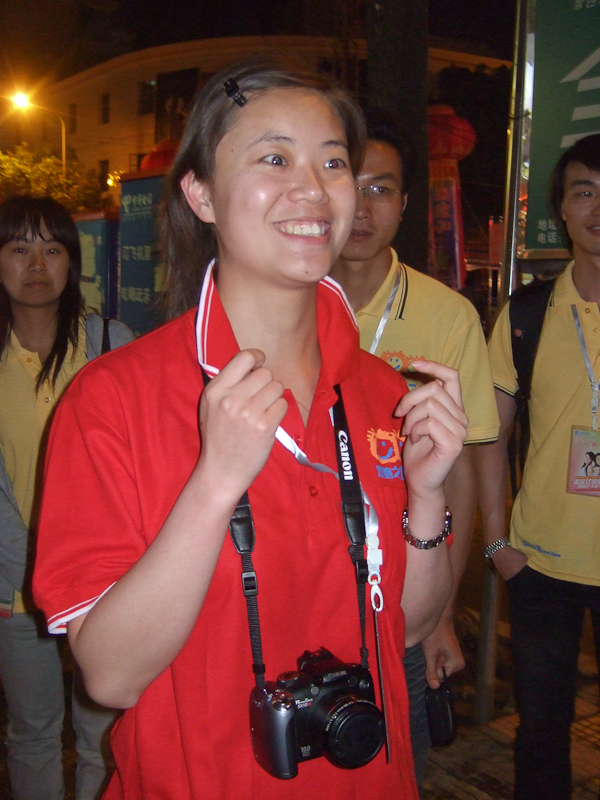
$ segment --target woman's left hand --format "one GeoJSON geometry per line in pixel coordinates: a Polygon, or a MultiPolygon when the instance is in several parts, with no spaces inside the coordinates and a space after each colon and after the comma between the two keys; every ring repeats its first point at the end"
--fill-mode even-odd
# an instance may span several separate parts
{"type": "Polygon", "coordinates": [[[411,494],[424,496],[431,493],[439,492],[450,469],[461,450],[467,433],[468,419],[464,412],[459,376],[456,370],[432,361],[418,359],[411,362],[418,372],[429,375],[434,379],[403,396],[396,409],[395,415],[404,417],[402,433],[406,438],[403,449],[403,460],[406,481],[411,494]]]}

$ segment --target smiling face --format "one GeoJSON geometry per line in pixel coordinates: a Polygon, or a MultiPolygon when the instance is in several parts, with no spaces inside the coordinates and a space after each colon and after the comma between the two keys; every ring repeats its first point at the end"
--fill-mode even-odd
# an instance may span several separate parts
{"type": "Polygon", "coordinates": [[[32,236],[30,231],[25,236],[8,241],[0,250],[0,281],[8,296],[12,307],[19,306],[34,308],[43,308],[54,307],[58,311],[59,299],[67,283],[70,261],[70,257],[65,246],[54,239],[43,222],[40,226],[41,236],[32,236]]]}
{"type": "Polygon", "coordinates": [[[568,233],[573,242],[573,253],[576,259],[578,255],[600,256],[600,172],[592,171],[582,163],[575,161],[568,164],[565,171],[564,186],[564,197],[562,205],[562,217],[565,222],[568,233]]]}
{"type": "Polygon", "coordinates": [[[315,284],[326,275],[348,236],[354,211],[355,193],[343,126],[325,98],[316,91],[292,88],[277,88],[256,95],[241,109],[233,126],[222,138],[216,150],[214,172],[210,181],[201,183],[189,172],[180,184],[190,206],[200,220],[215,224],[219,254],[219,281],[223,276],[244,282],[256,279],[284,286],[315,284]]]}
{"type": "Polygon", "coordinates": [[[381,258],[389,267],[389,246],[395,236],[406,204],[407,196],[403,191],[401,158],[396,148],[386,142],[371,139],[367,141],[364,161],[356,181],[356,187],[361,188],[375,186],[381,189],[381,198],[366,198],[363,192],[357,190],[357,206],[350,236],[342,252],[342,258],[348,261],[367,262],[381,258]]]}

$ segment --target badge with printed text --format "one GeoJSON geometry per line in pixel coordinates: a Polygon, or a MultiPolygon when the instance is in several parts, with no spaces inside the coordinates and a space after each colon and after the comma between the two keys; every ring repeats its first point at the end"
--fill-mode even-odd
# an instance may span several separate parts
{"type": "Polygon", "coordinates": [[[567,481],[567,492],[582,495],[600,496],[600,431],[594,431],[590,428],[572,426],[571,441],[568,476],[567,481]]]}

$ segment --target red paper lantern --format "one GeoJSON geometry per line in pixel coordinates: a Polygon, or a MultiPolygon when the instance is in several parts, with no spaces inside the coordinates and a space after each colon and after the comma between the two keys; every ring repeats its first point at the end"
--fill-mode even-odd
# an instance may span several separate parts
{"type": "Polygon", "coordinates": [[[434,160],[440,160],[447,159],[460,160],[466,157],[473,151],[476,141],[476,134],[471,123],[467,120],[456,115],[451,107],[443,105],[434,105],[429,107],[428,114],[429,144],[429,159],[434,160]]]}

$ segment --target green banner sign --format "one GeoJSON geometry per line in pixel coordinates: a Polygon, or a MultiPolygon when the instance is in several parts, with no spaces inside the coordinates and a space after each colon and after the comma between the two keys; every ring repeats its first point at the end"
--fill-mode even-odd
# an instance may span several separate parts
{"type": "Polygon", "coordinates": [[[553,168],[563,151],[581,137],[594,133],[600,133],[600,0],[537,0],[535,5],[532,114],[528,161],[523,164],[523,172],[528,175],[524,245],[526,252],[518,252],[521,257],[557,257],[549,251],[565,248],[548,205],[548,183],[553,168]]]}

